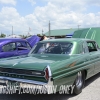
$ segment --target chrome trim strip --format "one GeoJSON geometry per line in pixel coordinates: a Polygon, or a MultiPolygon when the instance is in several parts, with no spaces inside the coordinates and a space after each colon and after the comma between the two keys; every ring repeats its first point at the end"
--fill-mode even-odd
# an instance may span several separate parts
{"type": "MultiPolygon", "coordinates": [[[[28,84],[29,83],[30,84],[43,86],[47,87],[48,86],[53,86],[53,81],[51,81],[51,76],[49,79],[47,83],[43,82],[36,81],[23,79],[13,78],[8,77],[4,77],[0,76],[0,80],[4,81],[4,84],[7,84],[8,81],[13,81],[23,83],[27,83],[28,84]]],[[[50,94],[54,93],[48,89],[49,88],[45,88],[47,89],[47,93],[50,94]]]]}
{"type": "Polygon", "coordinates": [[[49,94],[52,94],[53,92],[54,91],[50,91],[47,87],[48,86],[53,86],[53,83],[51,70],[49,65],[48,64],[46,68],[48,68],[49,74],[49,78],[47,83],[38,81],[30,80],[24,79],[14,78],[8,77],[0,76],[0,80],[5,81],[6,84],[8,81],[13,81],[23,83],[27,83],[35,85],[45,86],[47,90],[48,95],[49,94]]]}
{"type": "Polygon", "coordinates": [[[44,70],[44,73],[47,67],[49,72],[49,77],[53,76],[52,75],[51,70],[49,65],[47,65],[44,70]]]}
{"type": "Polygon", "coordinates": [[[49,77],[53,76],[52,75],[51,70],[49,65],[48,64],[46,68],[48,68],[49,73],[49,77]]]}
{"type": "Polygon", "coordinates": [[[48,84],[48,83],[36,81],[24,79],[15,78],[7,77],[0,76],[0,78],[1,80],[14,81],[25,83],[27,83],[37,85],[44,85],[48,84]]]}
{"type": "Polygon", "coordinates": [[[41,77],[42,77],[46,74],[42,71],[32,70],[19,69],[7,68],[4,68],[0,66],[1,71],[0,69],[0,73],[4,73],[13,74],[23,75],[28,76],[37,76],[37,75],[41,77]],[[4,70],[4,69],[9,70],[7,69],[12,70],[20,70],[27,71],[31,71],[31,73],[34,72],[35,74],[32,74],[28,75],[29,73],[24,74],[26,73],[22,74],[23,72],[21,74],[16,72],[14,72],[4,71],[4,70]],[[40,73],[41,75],[37,74],[36,73],[40,73]],[[1,70],[3,70],[2,72],[1,70]]]}
{"type": "Polygon", "coordinates": [[[42,76],[36,75],[38,74],[34,75],[22,74],[13,73],[5,72],[0,72],[2,74],[7,74],[14,75],[18,74],[16,75],[27,76],[32,76],[30,77],[34,76],[39,77],[44,77],[45,75],[44,73],[44,76],[40,75],[42,76]]]}

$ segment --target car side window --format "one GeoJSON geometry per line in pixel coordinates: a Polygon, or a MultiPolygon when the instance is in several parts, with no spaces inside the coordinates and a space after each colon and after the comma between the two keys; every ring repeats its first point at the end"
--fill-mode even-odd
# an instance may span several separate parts
{"type": "Polygon", "coordinates": [[[2,47],[2,51],[7,52],[16,50],[16,46],[15,43],[9,43],[7,44],[2,47]]]}
{"type": "Polygon", "coordinates": [[[88,53],[89,52],[86,42],[83,42],[82,49],[83,47],[83,53],[88,53]]]}
{"type": "Polygon", "coordinates": [[[29,43],[26,42],[26,45],[28,49],[31,49],[31,45],[30,47],[29,43]]]}
{"type": "Polygon", "coordinates": [[[27,49],[25,50],[29,49],[30,50],[31,49],[30,45],[26,42],[17,42],[17,46],[18,50],[24,50],[27,49]]]}
{"type": "Polygon", "coordinates": [[[87,47],[88,45],[89,52],[97,51],[96,43],[94,42],[89,41],[88,43],[87,41],[87,47]]]}

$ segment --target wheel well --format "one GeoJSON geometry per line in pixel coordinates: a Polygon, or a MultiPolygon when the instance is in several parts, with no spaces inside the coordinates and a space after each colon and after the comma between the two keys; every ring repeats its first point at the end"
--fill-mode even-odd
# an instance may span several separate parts
{"type": "Polygon", "coordinates": [[[87,71],[85,70],[82,71],[85,73],[85,80],[87,76],[87,71]]]}

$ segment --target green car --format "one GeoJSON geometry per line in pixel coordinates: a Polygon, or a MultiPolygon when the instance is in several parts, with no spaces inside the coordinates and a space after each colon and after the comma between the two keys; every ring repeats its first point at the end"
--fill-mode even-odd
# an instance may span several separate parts
{"type": "Polygon", "coordinates": [[[61,90],[63,91],[63,89],[68,89],[67,93],[72,93],[77,94],[81,93],[82,90],[85,84],[85,80],[96,74],[100,72],[100,52],[97,44],[95,41],[88,39],[84,39],[72,38],[68,39],[64,38],[66,39],[55,39],[45,40],[37,43],[32,49],[28,55],[29,56],[23,57],[25,56],[21,57],[22,56],[6,58],[0,60],[0,83],[8,85],[7,84],[9,83],[14,85],[15,82],[17,82],[20,87],[24,86],[28,87],[29,86],[38,86],[34,89],[38,88],[39,91],[38,85],[39,87],[40,85],[42,89],[45,88],[46,93],[48,93],[49,94],[55,92],[52,90],[51,92],[48,88],[48,86],[57,86],[56,88],[56,92],[62,93],[61,90]],[[67,86],[67,88],[63,88],[63,86],[67,86]],[[73,91],[71,90],[72,88],[73,90],[73,91]]]}

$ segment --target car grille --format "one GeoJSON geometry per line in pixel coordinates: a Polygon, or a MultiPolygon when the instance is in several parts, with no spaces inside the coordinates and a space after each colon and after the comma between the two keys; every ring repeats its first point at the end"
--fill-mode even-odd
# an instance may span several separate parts
{"type": "Polygon", "coordinates": [[[28,76],[44,76],[46,74],[42,71],[30,70],[20,69],[6,68],[0,68],[0,73],[2,73],[6,74],[4,73],[11,74],[23,75],[28,76]]]}

